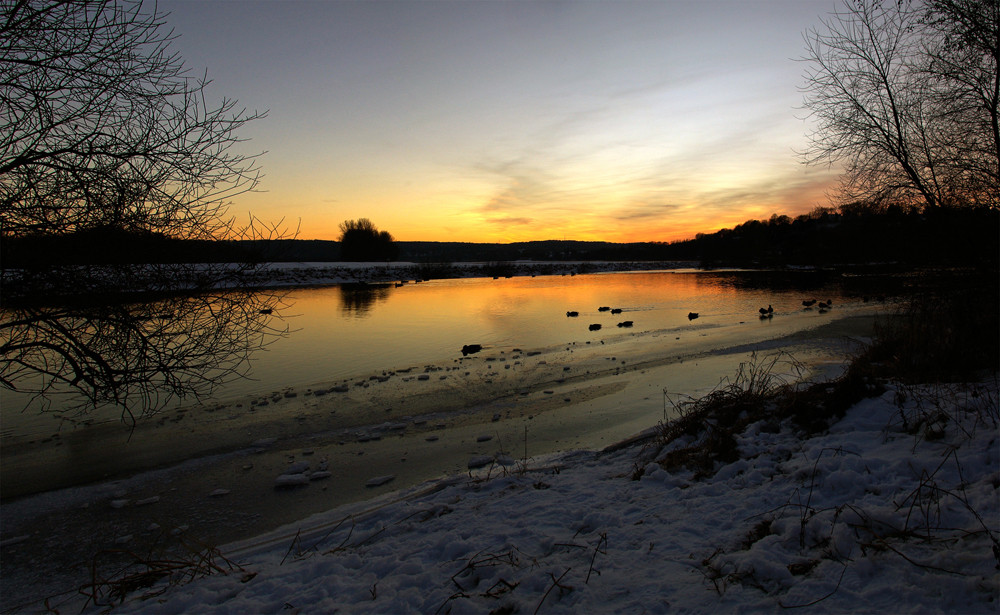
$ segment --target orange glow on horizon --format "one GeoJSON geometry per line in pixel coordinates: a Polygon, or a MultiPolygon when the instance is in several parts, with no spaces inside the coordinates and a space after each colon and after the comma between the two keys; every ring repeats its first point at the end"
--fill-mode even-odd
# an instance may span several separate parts
{"type": "Polygon", "coordinates": [[[387,192],[374,195],[360,191],[334,201],[318,199],[315,194],[306,194],[278,209],[264,192],[242,203],[267,221],[275,217],[266,212],[301,212],[301,219],[284,219],[284,226],[300,240],[338,240],[341,222],[365,217],[399,241],[494,243],[502,244],[552,240],[601,241],[615,243],[673,242],[694,239],[697,234],[709,234],[753,220],[766,220],[775,214],[793,218],[828,204],[828,195],[838,179],[832,173],[768,180],[764,172],[759,176],[748,174],[723,183],[705,181],[695,190],[676,190],[676,194],[652,195],[627,190],[625,186],[609,186],[608,190],[573,193],[556,197],[543,194],[494,205],[487,195],[470,190],[387,192]]]}
{"type": "MultiPolygon", "coordinates": [[[[470,232],[466,235],[456,235],[447,231],[429,232],[401,230],[396,232],[390,227],[376,224],[380,230],[388,230],[396,241],[411,242],[425,241],[430,242],[492,243],[505,244],[525,242],[557,240],[605,242],[614,243],[668,243],[693,239],[698,234],[711,234],[725,228],[731,228],[755,217],[734,218],[735,221],[708,228],[703,226],[687,225],[669,231],[653,232],[646,230],[623,231],[615,233],[570,233],[558,227],[550,231],[538,230],[523,234],[519,233],[495,232],[491,234],[470,232]]],[[[338,241],[340,232],[336,225],[329,229],[324,226],[312,232],[303,231],[295,238],[301,240],[321,240],[338,241]]]]}
{"type": "MultiPolygon", "coordinates": [[[[495,230],[487,225],[470,226],[464,231],[455,231],[441,226],[435,227],[425,222],[417,226],[401,222],[381,221],[375,216],[356,216],[370,218],[380,230],[388,230],[396,241],[407,241],[486,243],[508,244],[512,243],[553,240],[590,241],[617,243],[668,243],[693,239],[699,234],[711,234],[723,229],[732,228],[749,220],[767,220],[773,214],[786,215],[792,218],[813,210],[820,203],[816,203],[791,211],[762,207],[747,208],[712,220],[695,220],[682,224],[677,224],[666,221],[649,223],[642,228],[625,228],[603,231],[585,229],[573,230],[563,227],[495,230]]],[[[332,223],[325,220],[321,223],[308,225],[304,222],[297,239],[338,241],[340,233],[338,226],[342,219],[332,223]]]]}

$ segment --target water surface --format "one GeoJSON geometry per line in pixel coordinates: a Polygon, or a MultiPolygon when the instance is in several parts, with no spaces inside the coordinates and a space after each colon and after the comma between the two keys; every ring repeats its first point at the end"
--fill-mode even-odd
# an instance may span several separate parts
{"type": "MultiPolygon", "coordinates": [[[[786,334],[791,328],[812,326],[828,318],[817,310],[803,310],[802,299],[832,300],[837,310],[853,302],[836,283],[831,284],[812,274],[781,276],[764,272],[708,272],[685,270],[532,277],[452,279],[402,284],[341,285],[289,290],[268,320],[269,330],[290,329],[287,335],[265,336],[266,347],[248,354],[247,379],[236,379],[217,388],[207,403],[297,389],[321,389],[332,384],[408,368],[452,364],[460,358],[463,345],[478,344],[485,347],[480,356],[543,351],[613,342],[626,337],[662,336],[663,340],[704,338],[706,344],[713,341],[712,333],[741,324],[751,328],[738,330],[759,339],[762,333],[786,334]],[[774,319],[759,319],[758,309],[773,306],[774,319]],[[631,328],[616,326],[630,320],[631,328]],[[569,311],[579,312],[577,317],[567,317],[569,311]]],[[[41,436],[68,425],[50,418],[58,415],[58,402],[43,415],[40,402],[29,402],[2,390],[3,438],[41,436]]],[[[120,409],[110,408],[92,414],[98,420],[117,420],[120,409]]]]}
{"type": "Polygon", "coordinates": [[[381,371],[458,358],[465,344],[480,344],[493,351],[531,350],[576,343],[596,342],[618,336],[657,331],[681,331],[753,322],[766,328],[775,321],[759,321],[758,308],[772,306],[777,316],[803,312],[803,298],[832,299],[837,306],[846,302],[839,288],[826,285],[805,290],[794,288],[772,290],[747,286],[748,274],[667,271],[584,275],[440,280],[369,288],[343,286],[294,290],[287,298],[291,306],[284,314],[293,333],[255,358],[252,389],[266,391],[284,386],[326,382],[381,371]],[[620,314],[599,311],[600,306],[623,310],[620,314]],[[616,327],[623,321],[633,321],[630,329],[616,327]],[[601,330],[589,331],[590,324],[601,324],[601,330]],[[579,317],[567,317],[568,310],[579,312],[579,317]],[[692,311],[700,315],[693,321],[688,316],[692,311]]]}

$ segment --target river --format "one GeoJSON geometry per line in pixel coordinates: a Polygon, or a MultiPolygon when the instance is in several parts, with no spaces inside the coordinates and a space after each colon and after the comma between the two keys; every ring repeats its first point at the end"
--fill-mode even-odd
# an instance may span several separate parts
{"type": "MultiPolygon", "coordinates": [[[[778,332],[788,332],[780,317],[795,314],[801,327],[816,324],[801,317],[824,318],[818,309],[803,311],[803,299],[831,300],[838,309],[859,299],[847,294],[839,281],[830,282],[816,274],[770,274],[766,272],[674,270],[666,271],[527,277],[450,279],[401,284],[334,285],[310,288],[297,288],[282,292],[258,339],[238,352],[247,354],[244,378],[233,378],[214,388],[203,404],[255,395],[265,396],[293,388],[320,388],[384,372],[454,361],[465,345],[478,344],[487,352],[536,351],[577,344],[606,343],[643,335],[706,332],[746,322],[778,332]],[[772,306],[778,319],[759,320],[758,308],[772,306]],[[616,325],[629,321],[628,328],[616,325]]],[[[42,438],[78,426],[77,413],[64,413],[57,395],[50,404],[0,389],[4,440],[42,438]]],[[[118,420],[121,408],[111,407],[85,413],[86,423],[118,420]]],[[[182,398],[167,405],[171,408],[191,403],[182,398]]]]}

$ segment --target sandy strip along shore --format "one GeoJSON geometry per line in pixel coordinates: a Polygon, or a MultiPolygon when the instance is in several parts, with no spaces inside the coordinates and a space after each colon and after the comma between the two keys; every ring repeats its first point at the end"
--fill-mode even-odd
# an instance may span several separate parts
{"type": "Polygon", "coordinates": [[[87,438],[67,434],[59,446],[50,442],[47,456],[26,445],[4,450],[4,488],[87,483],[108,476],[116,479],[4,502],[3,604],[17,604],[84,582],[92,555],[103,548],[123,548],[145,553],[154,544],[175,544],[182,540],[219,545],[257,535],[327,509],[418,484],[443,475],[465,473],[473,457],[520,459],[575,448],[602,448],[652,426],[664,416],[664,390],[694,395],[709,391],[753,351],[787,350],[819,376],[838,374],[848,352],[871,333],[875,309],[859,306],[834,312],[822,321],[794,321],[766,329],[751,321],[734,327],[708,327],[676,335],[674,331],[622,334],[599,343],[542,348],[488,349],[470,357],[313,387],[277,392],[267,405],[249,405],[256,400],[235,400],[208,412],[178,411],[141,425],[128,441],[119,426],[88,430],[87,438]],[[276,479],[297,465],[308,466],[306,485],[276,488],[276,479]],[[79,462],[94,458],[98,450],[104,465],[79,462]],[[368,486],[372,478],[387,479],[382,485],[368,486]],[[347,392],[329,390],[347,384],[347,392]]]}

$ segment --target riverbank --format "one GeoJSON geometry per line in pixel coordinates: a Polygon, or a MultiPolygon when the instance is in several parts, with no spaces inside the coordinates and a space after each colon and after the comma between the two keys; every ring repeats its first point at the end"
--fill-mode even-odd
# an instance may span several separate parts
{"type": "MultiPolygon", "coordinates": [[[[1000,518],[998,503],[997,384],[994,380],[968,385],[892,386],[880,396],[858,402],[825,432],[806,438],[790,424],[753,423],[737,436],[738,459],[717,465],[709,476],[664,467],[674,445],[655,453],[634,481],[639,450],[635,447],[601,453],[583,451],[538,459],[525,466],[498,466],[335,510],[262,537],[206,554],[211,564],[227,571],[173,587],[165,580],[132,593],[117,613],[174,613],[317,612],[468,613],[767,612],[796,607],[823,613],[936,612],[993,613],[1000,596],[996,549],[1000,518]],[[933,433],[913,430],[912,421],[947,416],[933,433]]],[[[119,584],[107,583],[92,588],[105,600],[119,584]]]]}
{"type": "Polygon", "coordinates": [[[478,354],[451,362],[396,372],[383,382],[380,374],[319,390],[278,392],[266,402],[284,406],[281,416],[291,418],[275,423],[259,399],[238,401],[206,414],[176,413],[133,434],[131,447],[107,437],[49,446],[63,457],[61,462],[19,468],[14,455],[4,469],[17,480],[36,481],[73,472],[73,455],[101,449],[109,471],[148,460],[165,469],[82,488],[63,489],[4,505],[3,604],[22,604],[84,582],[91,558],[102,549],[126,549],[139,553],[185,541],[217,545],[259,534],[328,509],[422,483],[443,475],[466,476],[473,458],[502,459],[540,458],[556,451],[583,449],[597,450],[656,424],[664,415],[663,389],[694,394],[710,390],[752,352],[785,348],[811,367],[816,378],[838,373],[849,350],[870,334],[875,307],[832,311],[821,324],[799,328],[789,316],[787,333],[759,327],[709,328],[686,335],[689,339],[664,339],[663,334],[626,335],[603,344],[478,354]],[[281,489],[278,477],[289,474],[306,475],[304,484],[281,489]],[[183,459],[196,458],[176,466],[166,463],[183,437],[183,459]],[[258,402],[254,413],[239,405],[258,402]],[[706,348],[704,334],[718,341],[706,348]],[[386,479],[381,485],[367,486],[374,479],[386,479]],[[347,392],[331,390],[347,383],[347,392]]]}

